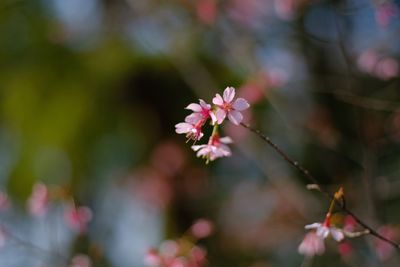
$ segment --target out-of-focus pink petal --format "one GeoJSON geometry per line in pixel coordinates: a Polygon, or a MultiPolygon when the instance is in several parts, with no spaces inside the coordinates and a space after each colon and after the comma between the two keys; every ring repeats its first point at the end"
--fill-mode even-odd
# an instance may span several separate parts
{"type": "Polygon", "coordinates": [[[238,100],[237,98],[233,104],[233,108],[236,110],[241,111],[246,109],[250,106],[246,100],[242,98],[238,98],[238,100]]]}
{"type": "Polygon", "coordinates": [[[344,235],[343,232],[338,229],[334,228],[330,228],[330,233],[333,239],[339,242],[343,240],[344,239],[344,235]]]}
{"type": "Polygon", "coordinates": [[[193,236],[199,239],[204,238],[210,235],[213,231],[214,227],[211,221],[204,219],[198,219],[191,227],[191,229],[190,229],[193,236]]]}
{"type": "Polygon", "coordinates": [[[325,247],[323,239],[316,235],[315,232],[309,232],[309,234],[308,232],[300,245],[299,244],[298,251],[299,253],[307,256],[311,257],[315,255],[320,255],[324,253],[325,249],[325,247]]]}
{"type": "Polygon", "coordinates": [[[227,103],[233,102],[232,101],[235,95],[235,89],[232,87],[228,87],[224,90],[223,95],[223,100],[227,103]]]}
{"type": "Polygon", "coordinates": [[[92,265],[92,263],[90,259],[87,255],[82,254],[78,254],[72,258],[70,267],[91,267],[92,265]]]}
{"type": "Polygon", "coordinates": [[[188,105],[185,109],[191,110],[195,112],[200,112],[202,111],[202,107],[198,104],[196,103],[192,103],[188,105]]]}
{"type": "Polygon", "coordinates": [[[330,232],[330,229],[327,227],[324,226],[317,228],[316,234],[318,234],[316,235],[324,239],[327,238],[330,232]]]}
{"type": "Polygon", "coordinates": [[[223,105],[224,101],[220,94],[217,93],[215,97],[213,98],[212,102],[216,105],[223,105]]]}
{"type": "Polygon", "coordinates": [[[207,110],[211,109],[211,105],[206,103],[204,100],[200,99],[199,98],[199,102],[202,109],[206,109],[207,110]]]}
{"type": "Polygon", "coordinates": [[[162,260],[160,256],[156,250],[152,249],[150,249],[145,255],[143,261],[144,265],[148,266],[149,267],[159,267],[161,264],[162,260]]]}
{"type": "Polygon", "coordinates": [[[165,240],[160,246],[160,255],[162,255],[164,257],[174,257],[178,254],[179,250],[179,246],[177,242],[173,240],[165,240]]]}
{"type": "Polygon", "coordinates": [[[228,117],[231,122],[236,125],[239,125],[243,118],[242,114],[239,112],[235,110],[233,110],[228,113],[228,117]]]}
{"type": "Polygon", "coordinates": [[[307,225],[306,224],[305,229],[316,229],[320,227],[321,227],[321,223],[315,223],[307,225]]]}
{"type": "Polygon", "coordinates": [[[229,137],[228,136],[224,137],[220,138],[220,139],[219,141],[224,144],[228,144],[233,143],[233,140],[229,137]]]}

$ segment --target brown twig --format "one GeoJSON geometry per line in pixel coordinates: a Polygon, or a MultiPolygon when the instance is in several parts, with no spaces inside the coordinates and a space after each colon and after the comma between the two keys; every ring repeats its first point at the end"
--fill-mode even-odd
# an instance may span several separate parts
{"type": "Polygon", "coordinates": [[[346,207],[344,197],[341,202],[335,198],[326,188],[321,185],[315,177],[310,174],[311,173],[296,161],[291,158],[277,145],[267,136],[265,135],[257,129],[253,128],[250,125],[243,123],[240,125],[254,133],[269,145],[287,162],[294,167],[306,178],[312,183],[318,185],[319,191],[332,201],[344,212],[354,218],[355,221],[372,235],[381,240],[391,245],[400,251],[400,244],[397,243],[383,236],[363,221],[356,215],[350,210],[346,207]]]}

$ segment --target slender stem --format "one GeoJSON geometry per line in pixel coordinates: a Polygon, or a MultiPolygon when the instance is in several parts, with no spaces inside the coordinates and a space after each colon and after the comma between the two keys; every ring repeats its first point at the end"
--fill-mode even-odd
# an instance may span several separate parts
{"type": "Polygon", "coordinates": [[[243,123],[240,125],[254,133],[269,145],[287,162],[294,167],[306,178],[312,183],[316,184],[320,192],[322,193],[333,202],[338,207],[344,212],[354,218],[357,223],[364,228],[369,231],[370,234],[400,250],[400,244],[397,243],[383,236],[359,218],[359,217],[346,207],[344,198],[342,197],[341,201],[335,198],[326,188],[321,185],[315,177],[311,175],[309,171],[303,167],[296,161],[291,158],[280,148],[275,143],[271,141],[269,137],[265,135],[257,129],[253,128],[250,125],[243,123]]]}

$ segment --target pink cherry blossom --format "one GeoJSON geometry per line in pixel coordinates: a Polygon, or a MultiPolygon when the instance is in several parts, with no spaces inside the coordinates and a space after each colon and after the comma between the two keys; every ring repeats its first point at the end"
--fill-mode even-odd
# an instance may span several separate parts
{"type": "Polygon", "coordinates": [[[232,143],[232,139],[229,137],[223,137],[221,138],[217,135],[212,135],[208,143],[209,144],[197,145],[192,146],[192,150],[197,151],[197,157],[202,157],[207,159],[208,160],[212,161],[220,157],[226,157],[231,155],[231,151],[230,148],[225,144],[229,144],[232,143]]]}
{"type": "Polygon", "coordinates": [[[200,104],[192,103],[185,108],[193,111],[193,113],[189,115],[185,118],[185,122],[176,124],[175,126],[176,130],[175,129],[176,133],[181,134],[186,134],[187,139],[196,141],[200,140],[203,135],[202,128],[206,122],[210,117],[214,121],[216,120],[215,116],[211,110],[211,106],[200,99],[200,104]]]}
{"type": "Polygon", "coordinates": [[[325,239],[329,236],[330,236],[335,240],[339,242],[343,240],[344,238],[344,234],[342,230],[335,227],[330,226],[329,219],[329,218],[323,223],[315,223],[308,225],[305,226],[305,229],[316,229],[316,235],[323,239],[325,239]]]}
{"type": "Polygon", "coordinates": [[[185,122],[181,123],[179,123],[175,125],[176,129],[176,133],[181,134],[186,134],[186,137],[189,139],[187,140],[192,140],[196,141],[201,139],[204,134],[202,132],[201,127],[198,127],[197,125],[185,122]]]}
{"type": "Polygon", "coordinates": [[[84,254],[78,254],[73,257],[71,261],[70,267],[91,267],[92,265],[91,259],[86,255],[84,254]]]}
{"type": "Polygon", "coordinates": [[[64,218],[68,226],[72,229],[81,233],[85,232],[87,228],[87,224],[89,223],[92,218],[92,211],[87,207],[84,206],[78,207],[73,206],[75,205],[71,205],[65,209],[64,218]]]}
{"type": "Polygon", "coordinates": [[[204,219],[199,219],[192,225],[190,229],[191,233],[195,238],[200,239],[207,237],[213,232],[213,229],[214,227],[211,221],[204,219]]]}
{"type": "Polygon", "coordinates": [[[213,98],[213,102],[217,107],[215,115],[217,123],[221,124],[224,120],[227,115],[230,121],[236,125],[239,125],[243,119],[243,115],[239,112],[246,109],[250,106],[246,100],[242,98],[237,98],[234,102],[235,93],[235,89],[232,87],[227,87],[223,93],[223,98],[219,93],[213,98]]]}
{"type": "Polygon", "coordinates": [[[193,112],[193,113],[187,116],[185,120],[185,121],[190,122],[194,124],[204,125],[208,118],[210,118],[214,121],[216,120],[215,116],[211,108],[211,105],[206,103],[203,99],[198,99],[200,104],[194,103],[189,104],[186,108],[186,109],[194,111],[193,112]]]}
{"type": "Polygon", "coordinates": [[[48,207],[49,201],[49,191],[45,184],[41,183],[38,183],[34,185],[31,195],[28,200],[27,202],[28,212],[34,216],[43,216],[46,212],[48,207]]]}
{"type": "Polygon", "coordinates": [[[308,232],[301,243],[298,248],[298,252],[301,254],[311,257],[315,255],[321,255],[324,253],[325,249],[324,241],[322,237],[318,236],[315,232],[308,232]]]}

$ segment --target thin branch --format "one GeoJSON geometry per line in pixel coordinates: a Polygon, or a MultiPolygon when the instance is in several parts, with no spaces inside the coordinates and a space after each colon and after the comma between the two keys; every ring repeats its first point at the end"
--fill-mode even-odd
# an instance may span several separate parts
{"type": "Polygon", "coordinates": [[[306,178],[312,183],[318,185],[319,191],[332,201],[334,201],[335,205],[341,209],[344,212],[354,218],[357,223],[365,229],[369,231],[370,234],[383,241],[391,245],[396,249],[400,250],[400,244],[397,243],[383,236],[363,221],[355,214],[350,210],[347,207],[343,198],[341,202],[335,198],[326,188],[321,185],[315,177],[311,175],[309,171],[299,164],[299,162],[294,160],[287,155],[280,147],[270,140],[270,138],[257,129],[253,128],[250,125],[243,123],[240,125],[254,133],[270,146],[287,162],[295,168],[306,178]]]}

